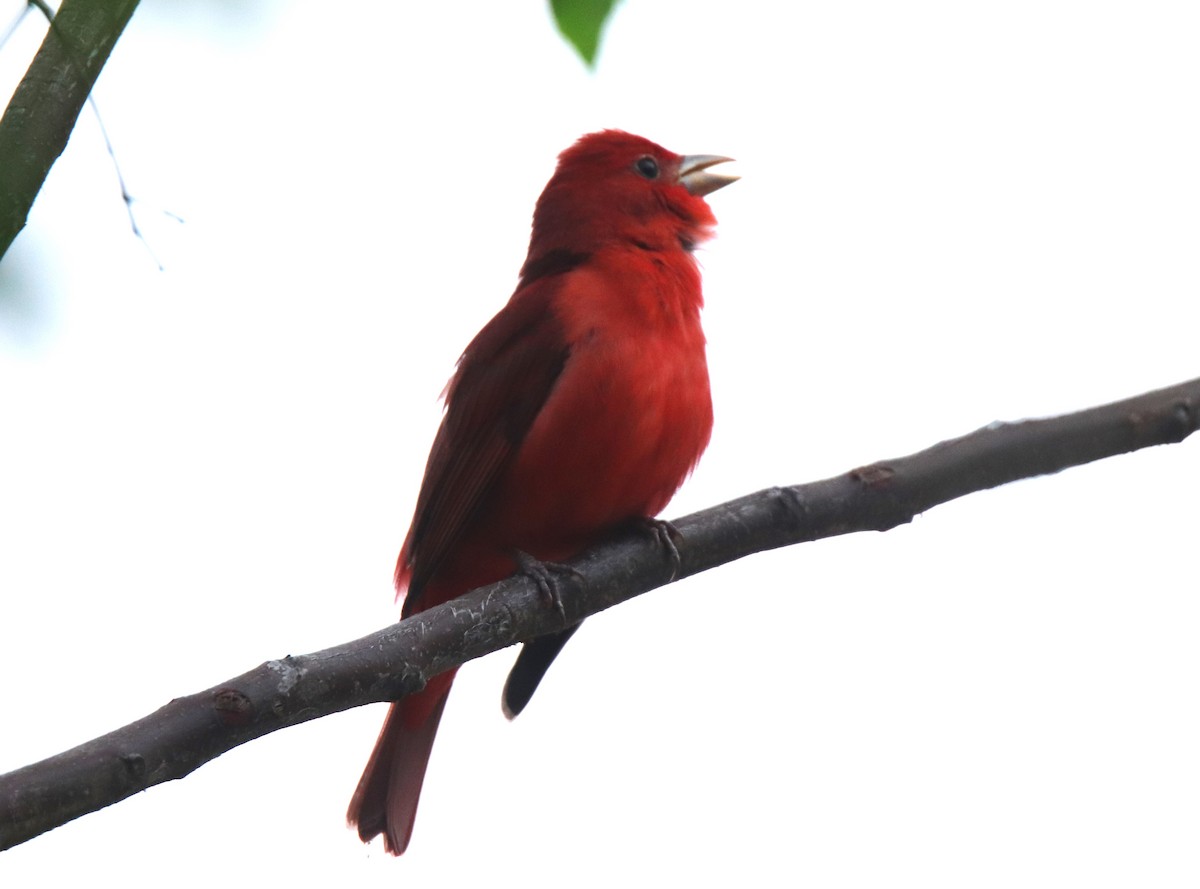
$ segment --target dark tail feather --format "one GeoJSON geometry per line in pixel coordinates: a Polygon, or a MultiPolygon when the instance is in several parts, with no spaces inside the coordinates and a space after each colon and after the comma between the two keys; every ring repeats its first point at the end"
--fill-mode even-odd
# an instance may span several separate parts
{"type": "Polygon", "coordinates": [[[502,708],[507,718],[512,719],[525,708],[548,669],[563,647],[579,627],[580,623],[558,633],[542,636],[525,642],[505,684],[502,697],[502,708]]]}
{"type": "Polygon", "coordinates": [[[393,704],[348,809],[347,820],[365,843],[383,833],[386,852],[401,855],[407,847],[411,836],[423,781],[433,743],[454,676],[454,671],[433,678],[422,691],[393,704]]]}

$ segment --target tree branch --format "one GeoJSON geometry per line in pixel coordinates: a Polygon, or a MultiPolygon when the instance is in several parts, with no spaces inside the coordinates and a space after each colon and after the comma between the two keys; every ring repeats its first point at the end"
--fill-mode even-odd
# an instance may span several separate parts
{"type": "Polygon", "coordinates": [[[0,119],[0,251],[1,258],[26,223],[30,209],[55,160],[65,148],[80,112],[115,44],[135,10],[138,0],[64,0],[39,50],[0,119]]]}
{"type": "MultiPolygon", "coordinates": [[[[428,677],[517,642],[551,632],[671,581],[671,566],[656,543],[643,533],[595,548],[571,563],[583,579],[562,579],[565,616],[545,606],[533,581],[520,576],[480,589],[356,641],[309,655],[274,660],[206,691],[175,700],[145,718],[57,756],[0,776],[0,849],[5,849],[159,783],[179,778],[234,747],[278,729],[368,703],[392,700],[421,688],[428,677]]],[[[1155,445],[1180,442],[1200,426],[1200,378],[1123,401],[1054,418],[992,425],[901,459],[883,461],[819,482],[765,490],[675,521],[682,536],[680,578],[768,549],[864,530],[887,530],[934,506],[980,490],[1155,445]]]]}

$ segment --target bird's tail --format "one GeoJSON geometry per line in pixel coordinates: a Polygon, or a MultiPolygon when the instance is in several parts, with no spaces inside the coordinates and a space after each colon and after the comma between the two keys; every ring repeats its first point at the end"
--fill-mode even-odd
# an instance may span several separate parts
{"type": "Polygon", "coordinates": [[[422,785],[435,736],[456,670],[432,678],[423,690],[393,703],[370,758],[351,801],[347,814],[348,824],[356,828],[361,839],[367,842],[383,833],[386,852],[401,855],[408,845],[413,828],[422,785]]]}
{"type": "Polygon", "coordinates": [[[562,649],[582,623],[578,623],[560,632],[546,635],[525,642],[519,655],[510,672],[502,694],[502,709],[508,719],[513,719],[524,709],[552,663],[562,649]]]}

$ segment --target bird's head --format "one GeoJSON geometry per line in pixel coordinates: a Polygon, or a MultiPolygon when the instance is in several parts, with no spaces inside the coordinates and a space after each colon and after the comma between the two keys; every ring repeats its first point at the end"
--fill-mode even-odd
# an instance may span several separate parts
{"type": "Polygon", "coordinates": [[[651,251],[690,250],[708,236],[716,220],[703,197],[739,178],[710,171],[711,167],[731,159],[712,155],[677,155],[647,139],[617,130],[606,130],[584,136],[560,155],[557,170],[541,195],[535,210],[527,270],[542,257],[562,252],[583,256],[609,245],[623,243],[651,251]]]}

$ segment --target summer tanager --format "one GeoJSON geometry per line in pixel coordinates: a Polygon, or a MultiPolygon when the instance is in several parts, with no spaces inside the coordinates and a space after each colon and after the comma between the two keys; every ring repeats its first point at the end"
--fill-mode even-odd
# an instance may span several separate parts
{"type": "MultiPolygon", "coordinates": [[[[641,137],[612,130],[586,135],[564,152],[535,209],[529,250],[513,297],[468,345],[445,392],[445,415],[430,452],[413,520],[397,562],[395,580],[404,618],[515,573],[518,552],[549,562],[568,559],[617,529],[660,512],[701,457],[711,434],[712,412],[700,312],[703,300],[694,248],[710,235],[716,219],[702,197],[738,178],[709,171],[726,157],[678,156],[641,137]]],[[[347,813],[364,842],[382,833],[387,851],[399,856],[409,843],[428,758],[455,672],[433,677],[423,690],[393,704],[347,813]]],[[[510,718],[523,706],[573,629],[526,643],[504,691],[504,707],[510,718]]]]}

